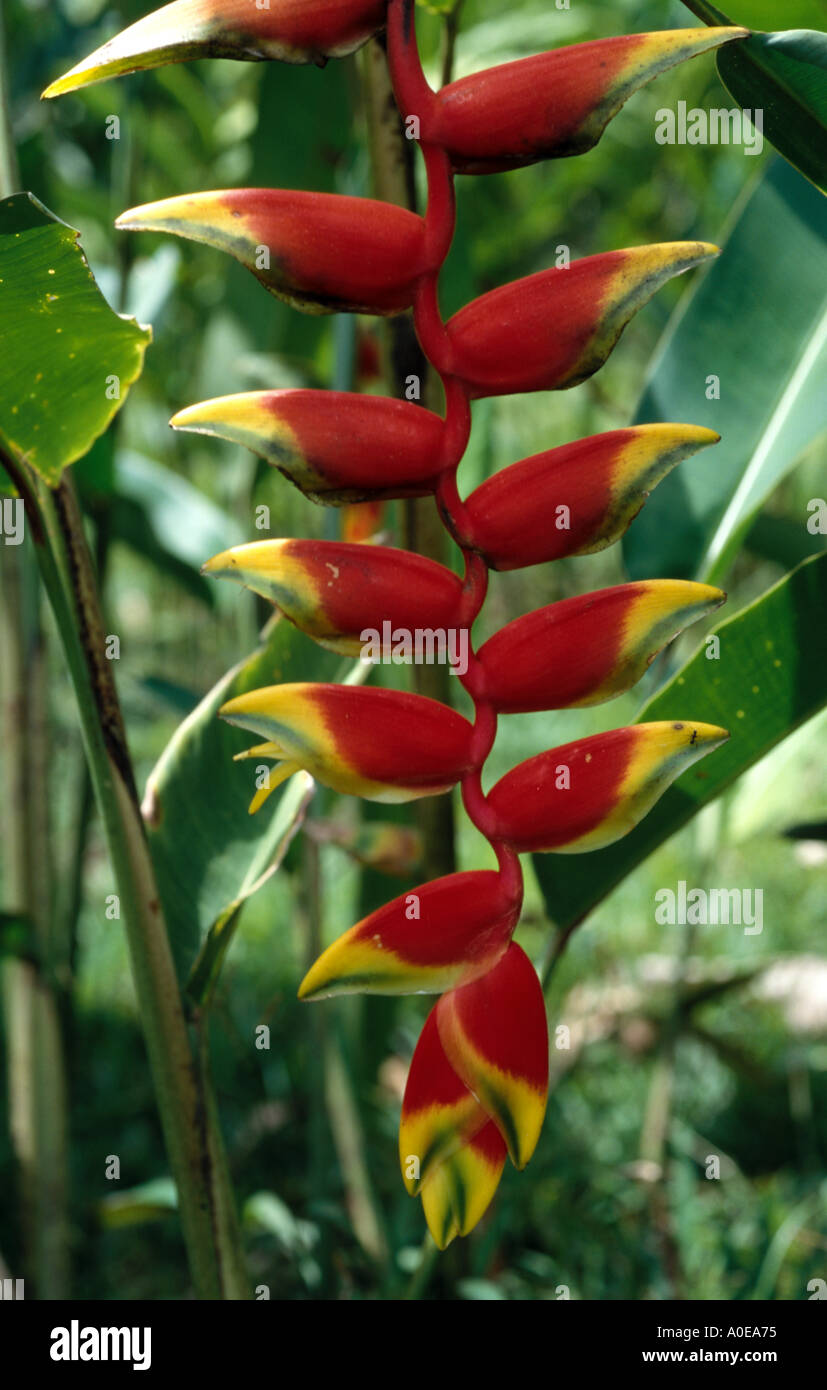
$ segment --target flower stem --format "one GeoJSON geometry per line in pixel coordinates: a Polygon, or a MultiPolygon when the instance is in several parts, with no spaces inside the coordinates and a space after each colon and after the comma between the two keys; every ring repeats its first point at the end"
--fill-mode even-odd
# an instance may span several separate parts
{"type": "MultiPolygon", "coordinates": [[[[412,141],[407,140],[391,82],[386,51],[376,38],[365,47],[362,68],[362,85],[369,141],[374,197],[417,211],[412,141]]],[[[402,397],[412,376],[420,381],[421,403],[437,412],[441,411],[441,388],[438,376],[430,368],[415,335],[409,314],[385,320],[385,347],[386,373],[396,397],[402,397]]],[[[456,869],[454,803],[450,796],[422,798],[414,803],[413,816],[423,842],[423,868],[428,878],[437,878],[456,869]]],[[[446,564],[447,540],[432,498],[406,500],[402,505],[404,548],[446,564]]],[[[452,703],[451,681],[447,666],[420,664],[413,669],[415,692],[448,704],[452,703]]],[[[409,93],[412,102],[428,99],[429,90],[420,69],[413,71],[415,81],[409,93]]],[[[409,109],[416,114],[416,104],[409,109]]]]}

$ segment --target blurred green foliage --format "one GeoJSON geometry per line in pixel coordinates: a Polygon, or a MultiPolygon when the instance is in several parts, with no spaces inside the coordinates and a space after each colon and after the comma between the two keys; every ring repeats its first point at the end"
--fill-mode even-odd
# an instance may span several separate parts
{"type": "MultiPolygon", "coordinates": [[[[361,864],[339,843],[295,841],[284,867],[246,907],[215,998],[212,1043],[217,1092],[255,1280],[275,1298],[608,1299],[807,1297],[806,1282],[827,1272],[824,1163],[827,1146],[827,964],[813,936],[827,897],[823,763],[827,724],[814,719],[642,866],[577,930],[554,972],[549,993],[551,1031],[568,1027],[570,1047],[555,1048],[550,1108],[539,1150],[525,1174],[507,1172],[492,1210],[476,1233],[435,1261],[424,1245],[421,1208],[404,1195],[396,1165],[396,1124],[405,1068],[426,1010],[425,1000],[349,1000],[299,1006],[294,992],[314,948],[419,877],[393,879],[361,864]],[[658,927],[653,894],[680,881],[764,889],[764,929],[658,927]],[[387,1258],[368,1256],[354,1234],[353,1199],[335,1144],[342,1090],[356,1102],[359,1141],[387,1240],[387,1258]],[[671,1110],[657,1114],[664,1073],[672,1083],[671,1110]],[[330,1096],[330,1049],[343,1061],[330,1096]],[[661,1124],[661,1164],[646,1156],[661,1124]],[[269,1050],[255,1047],[259,1026],[269,1026],[269,1050]],[[793,832],[806,821],[823,830],[803,839],[793,832]],[[709,1154],[720,1157],[720,1178],[707,1177],[709,1154]]],[[[302,317],[268,297],[237,264],[202,247],[114,233],[112,220],[125,207],[180,192],[241,183],[370,192],[357,57],[324,69],[216,62],[164,68],[45,104],[37,96],[48,81],[147,8],[142,1],[14,0],[6,6],[22,184],[80,232],[92,269],[111,304],[155,329],[144,372],[111,433],[75,469],[106,573],[106,605],[122,645],[117,677],[141,786],[186,712],[254,645],[262,615],[249,593],[208,599],[194,568],[194,531],[217,549],[254,533],[254,506],[269,506],[271,535],[328,535],[332,520],[240,449],[167,430],[168,417],[185,404],[229,391],[333,381],[347,337],[335,322],[302,317]],[[196,489],[207,511],[191,512],[185,489],[196,489]],[[120,139],[106,138],[110,116],[120,117],[120,139]]],[[[563,242],[574,256],[651,241],[717,236],[765,162],[728,147],[659,147],[652,135],[662,105],[728,105],[711,60],[701,58],[638,93],[587,157],[459,183],[459,229],[442,282],[445,314],[490,287],[548,265],[563,242]]],[[[95,823],[85,851],[71,1012],[73,1289],[78,1298],[182,1298],[189,1287],[182,1244],[164,1184],[165,1165],[122,936],[103,908],[113,884],[95,823]],[[105,1156],[121,1156],[120,1184],[104,1179],[105,1156]]],[[[684,287],[670,284],[633,324],[601,376],[573,392],[478,403],[461,489],[523,455],[631,420],[650,356],[684,287]]],[[[682,5],[655,0],[509,6],[465,0],[456,57],[457,74],[564,42],[694,22],[682,5]]],[[[532,606],[624,578],[618,546],[602,555],[493,578],[479,637],[532,606]]],[[[599,710],[504,719],[485,781],[555,742],[628,721],[665,673],[659,665],[639,690],[599,710]]],[[[52,820],[58,867],[70,879],[82,755],[66,673],[52,658],[52,820]]],[[[797,525],[818,488],[820,457],[813,450],[771,495],[764,519],[797,525]]],[[[730,578],[731,613],[779,579],[785,570],[766,543],[743,551],[730,578]]],[[[551,930],[531,866],[521,940],[536,961],[548,950],[551,930]]],[[[311,820],[355,833],[359,808],[320,793],[311,820]]],[[[459,814],[462,867],[488,866],[485,845],[459,814]]],[[[440,59],[440,15],[419,11],[418,25],[433,73],[440,59]]],[[[20,1246],[9,1203],[0,1212],[0,1252],[13,1270],[20,1246]]],[[[13,1166],[7,1133],[0,1131],[0,1185],[10,1192],[13,1166]]],[[[400,544],[400,516],[389,507],[384,525],[400,544]]],[[[377,330],[366,320],[356,330],[363,345],[377,330]]]]}

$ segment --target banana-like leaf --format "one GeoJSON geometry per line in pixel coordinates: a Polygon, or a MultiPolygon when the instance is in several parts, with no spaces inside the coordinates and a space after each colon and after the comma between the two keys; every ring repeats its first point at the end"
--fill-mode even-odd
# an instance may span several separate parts
{"type": "Polygon", "coordinates": [[[302,816],[306,799],[287,783],[257,817],[248,815],[248,806],[255,789],[256,761],[233,762],[233,757],[255,740],[217,718],[217,711],[228,699],[264,685],[300,679],[333,678],[341,661],[319,648],[284,619],[272,623],[261,647],[222,678],[178,728],[149,779],[144,800],[144,816],[179,977],[198,998],[211,987],[242,903],[266,881],[268,867],[277,859],[297,818],[302,816]]]}
{"type": "Polygon", "coordinates": [[[731,738],[712,758],[691,769],[662,798],[655,808],[629,835],[605,849],[578,856],[536,855],[533,863],[552,919],[563,930],[578,922],[650,854],[778,743],[827,704],[827,652],[820,638],[827,609],[827,553],[805,562],[761,597],[714,630],[720,641],[719,659],[709,659],[709,639],[641,711],[637,722],[683,719],[690,710],[731,730],[731,738]]]}
{"type": "Polygon", "coordinates": [[[101,295],[81,248],[77,231],[55,217],[32,194],[20,193],[0,201],[0,340],[3,346],[3,369],[0,378],[0,444],[12,458],[25,461],[49,486],[57,485],[63,468],[82,456],[106,429],[140,372],[152,330],[114,312],[101,295]]]}
{"type": "MultiPolygon", "coordinates": [[[[764,134],[787,160],[823,190],[827,191],[827,34],[814,29],[790,27],[780,32],[757,32],[737,47],[739,51],[722,50],[716,56],[718,71],[724,85],[742,108],[762,111],[764,134]]],[[[711,26],[733,23],[717,7],[704,0],[686,0],[689,8],[711,26]]],[[[784,6],[776,5],[771,23],[781,20],[789,26],[801,22],[791,14],[793,6],[787,1],[784,6]]],[[[743,23],[756,23],[746,18],[743,23]]]]}
{"type": "Polygon", "coordinates": [[[717,430],[723,438],[716,447],[714,468],[688,460],[658,487],[624,540],[624,556],[633,579],[666,575],[720,582],[756,511],[783,476],[825,427],[824,388],[827,370],[827,202],[810,184],[782,161],[775,161],[748,197],[717,261],[681,304],[656,353],[635,421],[685,420],[717,430]]]}

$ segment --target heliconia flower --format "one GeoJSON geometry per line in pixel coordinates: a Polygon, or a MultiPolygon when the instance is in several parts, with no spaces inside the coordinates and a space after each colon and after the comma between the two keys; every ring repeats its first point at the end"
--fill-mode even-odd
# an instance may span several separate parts
{"type": "Polygon", "coordinates": [[[327,504],[342,504],[376,497],[401,498],[433,494],[438,480],[438,461],[444,423],[438,415],[413,403],[384,397],[314,389],[286,389],[230,395],[190,406],[176,414],[171,422],[175,428],[210,434],[244,445],[274,464],[305,494],[327,504]]]}
{"type": "Polygon", "coordinates": [[[256,811],[274,788],[300,767],[334,791],[392,804],[448,791],[470,767],[471,724],[454,710],[430,698],[397,691],[321,683],[289,683],[247,692],[228,701],[218,713],[229,722],[259,734],[266,742],[250,754],[272,757],[280,763],[254,799],[250,811],[256,811]]]}
{"type": "Polygon", "coordinates": [[[703,242],[673,242],[604,253],[577,260],[564,267],[542,271],[489,292],[460,309],[446,324],[451,347],[447,369],[464,382],[472,398],[548,389],[565,389],[575,386],[593,374],[606,360],[629,320],[667,280],[718,254],[718,248],[703,242]]]}
{"type": "Polygon", "coordinates": [[[449,629],[456,625],[463,584],[448,568],[415,553],[386,547],[334,541],[279,539],[244,544],[217,555],[203,566],[203,573],[234,579],[274,602],[291,622],[323,646],[346,655],[360,655],[366,645],[362,634],[374,629],[378,649],[372,655],[390,655],[398,628],[405,635],[416,630],[449,629]]]}
{"type": "Polygon", "coordinates": [[[638,513],[653,487],[677,464],[695,452],[719,441],[720,435],[707,428],[684,424],[659,423],[638,425],[583,438],[527,458],[493,474],[471,493],[463,506],[468,520],[463,534],[466,542],[481,554],[490,568],[505,571],[601,550],[618,540],[638,513]]]}
{"type": "Polygon", "coordinates": [[[609,38],[573,45],[498,66],[455,81],[438,92],[421,116],[421,137],[440,144],[448,151],[457,172],[477,174],[524,166],[545,158],[580,154],[595,146],[608,123],[632,93],[661,72],[685,60],[748,34],[746,29],[731,27],[684,29],[609,38]]]}
{"type": "Polygon", "coordinates": [[[510,623],[489,638],[477,655],[485,673],[486,696],[500,713],[535,711],[597,704],[618,695],[636,683],[659,651],[684,627],[704,616],[726,600],[724,592],[709,585],[687,581],[655,579],[619,585],[547,605],[510,623]]]}
{"type": "Polygon", "coordinates": [[[308,999],[357,992],[384,994],[439,993],[470,981],[492,968],[504,953],[517,922],[520,904],[509,897],[500,875],[493,871],[471,871],[452,874],[425,884],[379,908],[340,937],[317,959],[300,986],[299,998],[308,999]]]}
{"type": "Polygon", "coordinates": [[[253,188],[192,193],[166,199],[128,210],[115,219],[117,228],[169,232],[226,251],[248,268],[266,289],[300,309],[316,313],[347,311],[391,315],[411,306],[416,282],[426,269],[424,219],[402,207],[372,199],[308,191],[253,188]]]}
{"type": "Polygon", "coordinates": [[[449,1063],[499,1129],[515,1167],[524,1168],[536,1147],[545,1114],[548,1083],[548,1033],[543,993],[534,967],[522,948],[512,941],[496,965],[471,983],[443,994],[435,1008],[439,1038],[449,1063]]]}
{"type": "MultiPolygon", "coordinates": [[[[446,1157],[455,1152],[469,1139],[488,1125],[489,1116],[453,1069],[445,1053],[437,1024],[437,1004],[427,1018],[412,1058],[402,1105],[399,1134],[399,1154],[404,1183],[410,1195],[417,1195],[446,1157]]],[[[487,1200],[495,1190],[502,1168],[501,1163],[487,1200]]],[[[502,1158],[506,1156],[506,1145],[502,1144],[502,1158]]]]}
{"type": "Polygon", "coordinates": [[[386,0],[267,0],[267,5],[258,5],[252,0],[176,0],[129,26],[48,87],[42,96],[54,97],[115,76],[197,58],[214,57],[247,60],[279,59],[293,63],[323,63],[328,56],[342,56],[354,51],[385,24],[386,0]]]}
{"type": "Polygon", "coordinates": [[[519,764],[493,787],[487,800],[498,821],[498,833],[520,852],[555,851],[574,853],[600,849],[625,835],[645,816],[669,785],[694,762],[727,740],[728,730],[702,723],[661,721],[630,726],[591,736],[554,748],[519,764]]]}

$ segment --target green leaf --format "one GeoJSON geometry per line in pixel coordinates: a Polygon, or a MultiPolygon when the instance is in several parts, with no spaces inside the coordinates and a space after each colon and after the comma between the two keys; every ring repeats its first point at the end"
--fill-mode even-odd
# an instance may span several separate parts
{"type": "Polygon", "coordinates": [[[827,22],[827,3],[823,0],[783,0],[783,12],[779,13],[779,0],[727,0],[727,15],[706,0],[684,0],[684,4],[696,15],[711,25],[736,24],[753,29],[763,30],[772,29],[781,17],[788,28],[816,28],[827,22]]]}
{"type": "Polygon", "coordinates": [[[772,561],[788,571],[806,559],[821,552],[825,545],[823,537],[812,533],[798,521],[789,516],[761,514],[756,519],[746,537],[745,545],[753,554],[772,561]]]}
{"type": "Polygon", "coordinates": [[[203,1006],[208,1000],[217,981],[226,954],[239,921],[243,905],[280,867],[292,839],[300,827],[315,789],[313,778],[303,771],[289,779],[269,827],[269,833],[264,836],[251,862],[236,898],[221,914],[211,927],[191,971],[186,991],[194,1002],[203,1006]]]}
{"type": "MultiPolygon", "coordinates": [[[[716,61],[721,80],[742,108],[762,111],[763,132],[787,160],[823,190],[827,188],[827,34],[805,26],[826,21],[827,10],[814,0],[786,0],[783,17],[788,27],[783,32],[756,32],[744,41],[717,52],[716,61]]],[[[738,23],[758,31],[779,18],[776,0],[771,6],[734,0],[735,18],[731,18],[706,0],[684,0],[690,10],[711,26],[738,23]]]]}
{"type": "Polygon", "coordinates": [[[741,43],[729,46],[715,56],[721,80],[742,108],[763,110],[763,133],[789,162],[822,190],[827,190],[827,34],[800,28],[784,32],[754,34],[741,43]]]}
{"type": "Polygon", "coordinates": [[[534,855],[534,864],[551,919],[563,930],[578,922],[649,855],[787,735],[827,704],[827,653],[821,636],[827,607],[827,554],[806,562],[762,596],[714,630],[720,639],[720,659],[707,659],[707,641],[641,712],[637,722],[695,717],[731,729],[730,741],[679,780],[630,834],[604,850],[578,855],[534,855]]]}
{"type": "Polygon", "coordinates": [[[723,440],[707,455],[685,462],[661,483],[622,542],[631,577],[696,576],[717,582],[723,576],[753,516],[772,489],[825,427],[823,394],[827,358],[827,203],[815,189],[784,163],[776,160],[746,199],[719,258],[679,306],[654,357],[635,421],[684,420],[719,430],[723,440]],[[708,376],[720,379],[720,399],[706,399],[708,376]]]}
{"type": "Polygon", "coordinates": [[[54,216],[31,194],[21,193],[0,202],[0,339],[3,343],[3,372],[0,381],[0,443],[10,455],[29,464],[50,486],[56,485],[65,466],[80,458],[106,429],[142,368],[145,349],[151,339],[151,330],[113,312],[100,293],[80,246],[78,232],[54,216]]]}
{"type": "Polygon", "coordinates": [[[286,829],[280,807],[286,801],[298,815],[302,806],[292,803],[294,777],[256,815],[251,817],[247,810],[255,789],[255,762],[233,763],[233,756],[256,741],[253,737],[217,718],[218,707],[232,697],[258,687],[292,680],[333,679],[341,659],[319,648],[284,619],[273,622],[262,646],[219,681],[177,730],[150,777],[144,802],[149,841],[179,977],[185,983],[204,942],[213,939],[200,957],[193,988],[207,988],[223,955],[217,948],[240,904],[263,883],[266,869],[283,847],[286,829]]]}

